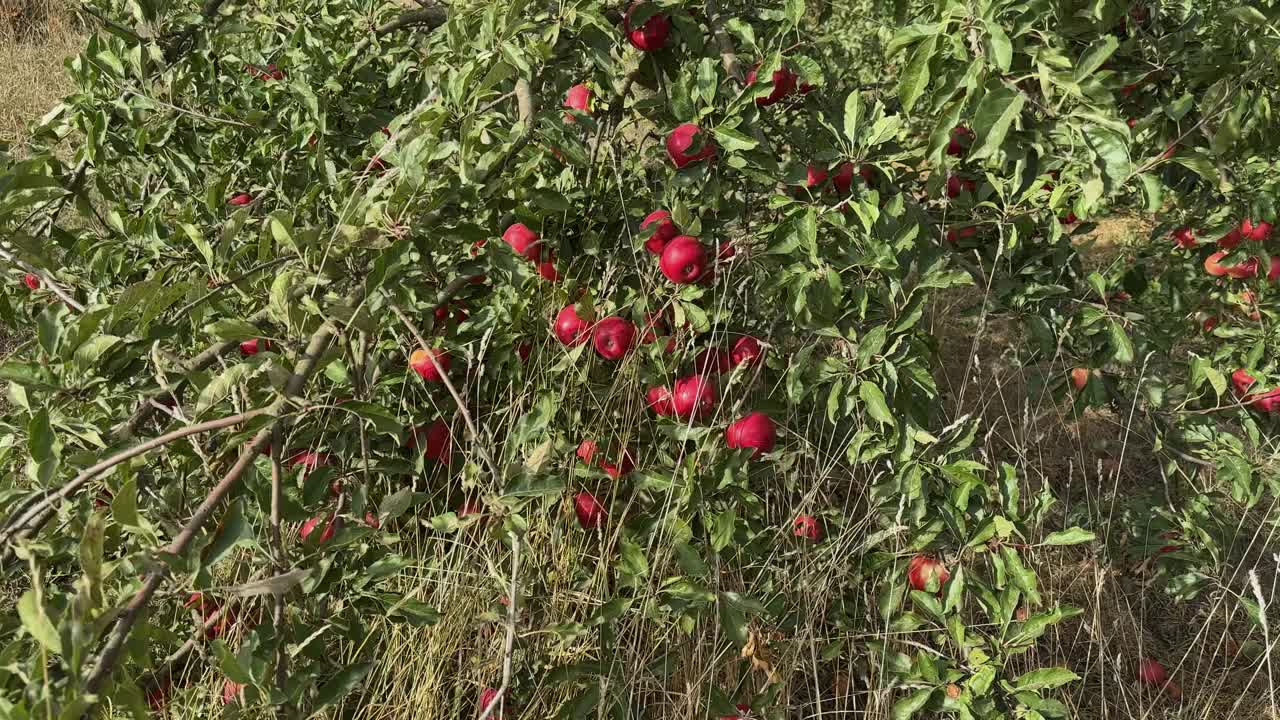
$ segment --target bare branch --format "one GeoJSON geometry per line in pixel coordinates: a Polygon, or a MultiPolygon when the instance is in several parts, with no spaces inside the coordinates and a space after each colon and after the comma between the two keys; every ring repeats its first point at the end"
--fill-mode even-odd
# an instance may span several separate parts
{"type": "Polygon", "coordinates": [[[7,524],[6,529],[0,533],[0,544],[5,547],[5,556],[12,552],[12,541],[29,536],[38,531],[53,513],[56,505],[69,497],[95,478],[118,465],[176,440],[200,433],[218,430],[241,424],[255,417],[271,412],[273,408],[263,408],[188,426],[141,443],[118,453],[84,470],[60,489],[49,494],[45,498],[28,509],[17,519],[7,524]]]}

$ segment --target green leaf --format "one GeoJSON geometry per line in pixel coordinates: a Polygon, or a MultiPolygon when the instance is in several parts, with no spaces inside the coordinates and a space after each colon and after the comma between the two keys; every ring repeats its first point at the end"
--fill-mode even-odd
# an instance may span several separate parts
{"type": "Polygon", "coordinates": [[[985,24],[988,34],[988,42],[992,59],[1001,72],[1008,72],[1012,61],[1012,43],[1003,28],[996,22],[988,20],[985,24]]]}
{"type": "Polygon", "coordinates": [[[793,26],[798,26],[805,12],[805,0],[786,0],[785,9],[785,16],[787,21],[793,26]]]}
{"type": "Polygon", "coordinates": [[[733,506],[717,514],[713,522],[712,529],[712,549],[718,553],[731,543],[734,535],[736,523],[736,510],[733,506]]]}
{"type": "Polygon", "coordinates": [[[909,113],[923,94],[930,80],[929,64],[936,50],[936,36],[930,36],[927,40],[921,43],[914,52],[899,81],[898,93],[904,113],[909,113]]]}
{"type": "Polygon", "coordinates": [[[621,541],[619,569],[625,574],[634,577],[647,577],[650,571],[648,562],[643,548],[639,545],[625,539],[621,541]]]}
{"type": "Polygon", "coordinates": [[[859,394],[871,417],[880,424],[895,425],[895,421],[890,411],[883,393],[879,387],[869,381],[863,381],[859,388],[859,394]]]}
{"type": "Polygon", "coordinates": [[[1081,57],[1075,68],[1074,81],[1079,83],[1092,74],[1105,63],[1116,50],[1119,44],[1117,38],[1109,33],[1101,38],[1094,41],[1081,57]]]}
{"type": "Polygon", "coordinates": [[[892,720],[908,720],[913,717],[927,704],[936,688],[920,688],[894,704],[891,713],[892,720]]]}
{"type": "Polygon", "coordinates": [[[857,145],[857,131],[861,110],[861,95],[860,91],[856,89],[849,93],[845,100],[844,109],[843,128],[846,137],[851,144],[857,145]]]}
{"type": "Polygon", "coordinates": [[[384,497],[379,506],[378,511],[379,519],[384,522],[400,516],[410,507],[414,500],[414,494],[411,488],[406,487],[384,497]]]}
{"type": "Polygon", "coordinates": [[[262,334],[260,329],[249,323],[238,319],[222,319],[204,326],[204,332],[220,340],[229,341],[240,341],[252,339],[258,337],[262,334]]]}
{"type": "Polygon", "coordinates": [[[229,396],[234,388],[251,375],[255,373],[256,368],[249,364],[239,363],[229,367],[218,376],[209,382],[200,392],[194,413],[198,415],[217,404],[229,396]]]}
{"type": "Polygon", "coordinates": [[[1056,688],[1066,684],[1081,679],[1075,673],[1065,668],[1043,668],[1026,673],[1018,677],[1014,684],[1019,691],[1039,691],[1056,688]]]}
{"type": "Polygon", "coordinates": [[[1052,533],[1046,537],[1042,543],[1044,545],[1076,545],[1096,541],[1096,535],[1092,532],[1083,529],[1079,527],[1073,527],[1066,530],[1052,533]]]}
{"type": "Polygon", "coordinates": [[[320,687],[311,707],[318,709],[334,703],[352,691],[363,679],[373,667],[373,662],[368,662],[346,667],[320,687]]]}
{"type": "Polygon", "coordinates": [[[59,634],[36,595],[36,591],[32,589],[23,594],[17,604],[18,615],[25,630],[48,651],[57,654],[61,654],[61,646],[59,634]]]}
{"type": "Polygon", "coordinates": [[[1007,133],[1015,119],[1019,117],[1026,99],[1020,92],[1006,88],[998,88],[988,93],[981,102],[975,115],[974,127],[978,130],[978,137],[973,151],[970,156],[971,161],[991,157],[1001,146],[1007,133]]]}
{"type": "Polygon", "coordinates": [[[717,127],[712,130],[718,142],[725,150],[732,152],[750,150],[757,146],[758,142],[754,139],[733,128],[725,127],[717,127]]]}
{"type": "Polygon", "coordinates": [[[1114,361],[1123,364],[1131,364],[1134,360],[1134,348],[1122,324],[1117,319],[1112,319],[1109,324],[1109,332],[1110,344],[1114,361]]]}
{"type": "Polygon", "coordinates": [[[205,558],[204,562],[206,567],[214,565],[229,551],[237,545],[243,542],[252,544],[254,536],[253,531],[245,519],[245,510],[243,497],[232,502],[221,522],[214,539],[205,552],[205,558]]]}
{"type": "Polygon", "coordinates": [[[1266,25],[1268,21],[1265,15],[1255,7],[1243,5],[1226,11],[1226,15],[1231,18],[1246,24],[1261,26],[1266,25]]]}

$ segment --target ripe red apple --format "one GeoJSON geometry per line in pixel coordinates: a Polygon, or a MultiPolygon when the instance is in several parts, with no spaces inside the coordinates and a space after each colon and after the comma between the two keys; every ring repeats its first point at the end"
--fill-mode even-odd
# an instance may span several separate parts
{"type": "Polygon", "coordinates": [[[1141,661],[1138,670],[1138,679],[1144,684],[1164,690],[1174,699],[1180,699],[1182,695],[1180,687],[1170,679],[1166,669],[1158,660],[1148,657],[1141,661]]]}
{"type": "MultiPolygon", "coordinates": [[[[727,241],[718,243],[717,248],[717,262],[726,262],[736,255],[737,251],[733,243],[727,241]]],[[[714,271],[714,267],[711,272],[713,275],[714,271]]]]}
{"type": "MultiPolygon", "coordinates": [[[[486,687],[481,691],[478,711],[476,714],[477,718],[481,715],[493,705],[499,701],[498,691],[494,688],[490,687],[486,687]]],[[[496,710],[489,715],[490,720],[502,720],[502,714],[496,710]]]]}
{"type": "Polygon", "coordinates": [[[689,284],[701,278],[707,270],[708,260],[706,248],[694,237],[682,235],[672,239],[663,250],[659,265],[661,271],[668,279],[677,284],[689,284]]]}
{"type": "MultiPolygon", "coordinates": [[[[567,91],[564,103],[564,107],[574,110],[580,111],[589,115],[591,112],[592,91],[584,84],[578,84],[573,86],[567,91]]],[[[567,122],[576,122],[576,118],[572,112],[566,112],[563,119],[567,122]]]]}
{"type": "Polygon", "coordinates": [[[751,366],[757,365],[761,360],[763,351],[758,340],[751,336],[742,336],[736,341],[731,350],[730,359],[733,366],[737,367],[746,365],[751,366]]]}
{"type": "Polygon", "coordinates": [[[1218,317],[1210,315],[1203,320],[1202,327],[1203,331],[1207,333],[1212,332],[1218,323],[1218,317]]]}
{"type": "Polygon", "coordinates": [[[529,341],[524,341],[517,346],[516,351],[518,356],[523,364],[528,362],[530,356],[532,351],[532,345],[529,341]]]}
{"type": "Polygon", "coordinates": [[[424,427],[416,427],[409,434],[406,440],[406,446],[411,450],[420,450],[423,456],[430,460],[442,463],[447,463],[451,450],[451,432],[448,424],[440,418],[424,427]]]}
{"type": "Polygon", "coordinates": [[[451,362],[451,355],[443,348],[434,348],[429,351],[420,348],[413,351],[410,357],[410,367],[427,382],[441,382],[444,374],[448,372],[451,362]],[[432,357],[439,366],[439,370],[436,369],[436,365],[432,363],[432,357]]]}
{"type": "Polygon", "coordinates": [[[1127,126],[1131,129],[1135,129],[1139,121],[1135,118],[1127,118],[1127,126]]]}
{"type": "Polygon", "coordinates": [[[1280,255],[1272,255],[1269,260],[1269,269],[1267,275],[1268,281],[1275,283],[1280,282],[1280,255]]]}
{"type": "Polygon", "coordinates": [[[654,210],[641,223],[640,228],[642,232],[653,226],[652,233],[645,242],[645,247],[648,252],[657,255],[661,255],[664,248],[669,241],[679,235],[679,229],[671,218],[670,213],[664,210],[654,210]]]}
{"type": "Polygon", "coordinates": [[[942,585],[949,579],[950,575],[944,565],[934,557],[922,554],[918,554],[911,559],[908,566],[908,580],[911,587],[919,591],[935,591],[940,592],[942,585]]]}
{"type": "Polygon", "coordinates": [[[574,497],[574,509],[580,526],[585,529],[591,530],[599,528],[606,516],[606,512],[602,504],[588,491],[580,491],[574,497]]]}
{"type": "Polygon", "coordinates": [[[1193,230],[1188,227],[1184,226],[1178,228],[1173,231],[1172,235],[1178,247],[1187,248],[1194,248],[1197,244],[1195,235],[1193,230]]]}
{"type": "Polygon", "coordinates": [[[703,349],[696,357],[694,363],[695,372],[702,374],[714,375],[729,371],[732,367],[730,354],[723,349],[712,347],[703,349]]]}
{"type": "Polygon", "coordinates": [[[775,424],[767,414],[762,412],[753,412],[728,426],[725,433],[727,447],[734,449],[747,448],[754,448],[753,458],[758,459],[761,455],[772,451],[775,445],[777,437],[775,424]]]}
{"type": "MultiPolygon", "coordinates": [[[[755,103],[762,107],[773,105],[784,98],[794,90],[797,77],[784,65],[773,72],[771,78],[773,85],[771,92],[765,96],[756,98],[755,103]]],[[[755,85],[758,78],[759,63],[747,74],[746,83],[748,87],[755,85]]]]}
{"type": "Polygon", "coordinates": [[[1072,211],[1065,216],[1060,219],[1063,225],[1073,225],[1079,222],[1079,219],[1075,213],[1072,211]]]}
{"type": "Polygon", "coordinates": [[[829,173],[825,168],[811,164],[808,164],[806,174],[806,187],[810,189],[814,189],[818,187],[827,180],[829,173]]]}
{"type": "Polygon", "coordinates": [[[962,125],[954,127],[951,131],[951,134],[947,150],[947,154],[957,157],[962,157],[966,155],[972,143],[976,137],[974,131],[962,125]]]}
{"type": "Polygon", "coordinates": [[[1081,391],[1085,388],[1089,381],[1090,373],[1088,369],[1081,367],[1076,367],[1071,370],[1070,376],[1071,384],[1077,392],[1081,391]]]}
{"type": "Polygon", "coordinates": [[[228,204],[234,206],[246,206],[252,203],[253,198],[248,192],[240,192],[232,195],[228,201],[228,204]]]}
{"type": "Polygon", "coordinates": [[[472,257],[476,257],[483,247],[487,246],[487,240],[482,238],[473,242],[469,250],[469,255],[472,257]]]}
{"type": "Polygon", "coordinates": [[[842,196],[847,196],[850,192],[852,186],[854,171],[854,163],[846,161],[840,164],[831,176],[831,178],[835,191],[842,196]]]}
{"type": "Polygon", "coordinates": [[[714,381],[705,375],[697,374],[678,379],[675,383],[672,395],[672,407],[677,418],[697,420],[704,417],[712,411],[716,402],[716,389],[714,381]]]}
{"type": "Polygon", "coordinates": [[[1250,257],[1244,261],[1226,268],[1227,273],[1230,277],[1238,279],[1248,279],[1256,276],[1259,268],[1259,260],[1255,257],[1250,257]]]}
{"type": "Polygon", "coordinates": [[[723,716],[718,720],[743,720],[743,717],[750,714],[750,706],[743,703],[739,703],[735,706],[740,715],[723,716]]]}
{"type": "Polygon", "coordinates": [[[1246,218],[1240,223],[1239,231],[1244,238],[1255,241],[1265,241],[1269,236],[1272,229],[1272,224],[1265,221],[1260,220],[1256,222],[1251,218],[1246,218]]]}
{"type": "Polygon", "coordinates": [[[646,394],[646,400],[648,407],[654,411],[656,415],[662,417],[671,416],[675,414],[673,398],[672,394],[669,388],[662,386],[655,386],[649,388],[646,394]]]}
{"type": "Polygon", "coordinates": [[[1232,373],[1231,380],[1235,393],[1238,397],[1243,398],[1247,396],[1249,390],[1257,381],[1245,368],[1240,368],[1232,373]]]}
{"type": "Polygon", "coordinates": [[[515,223],[507,228],[503,234],[502,239],[520,255],[532,261],[538,261],[541,255],[541,244],[539,235],[522,223],[515,223]]]}
{"type": "Polygon", "coordinates": [[[579,458],[588,465],[592,464],[593,459],[598,449],[597,443],[593,440],[588,439],[582,441],[578,447],[575,454],[579,458]]]}
{"type": "Polygon", "coordinates": [[[285,463],[290,469],[294,468],[300,465],[307,470],[312,470],[329,464],[331,459],[328,455],[322,453],[306,450],[300,450],[292,453],[285,463]]]}
{"type": "Polygon", "coordinates": [[[23,279],[23,283],[29,290],[34,291],[39,290],[41,286],[41,280],[35,273],[26,273],[23,279]]]}
{"type": "Polygon", "coordinates": [[[976,192],[976,181],[956,175],[952,175],[948,177],[946,188],[947,197],[953,199],[957,197],[963,192],[968,192],[972,193],[976,192]]]}
{"type": "Polygon", "coordinates": [[[262,350],[271,350],[270,342],[265,339],[254,338],[246,341],[242,341],[239,346],[239,350],[243,356],[250,356],[255,355],[262,350]]]}
{"type": "Polygon", "coordinates": [[[455,514],[460,520],[470,516],[480,516],[484,515],[484,508],[483,504],[473,499],[467,498],[463,500],[455,514]]]}
{"type": "Polygon", "coordinates": [[[793,522],[793,535],[799,538],[806,539],[812,542],[820,542],[824,535],[823,529],[819,520],[812,515],[802,514],[796,517],[793,522]]]}
{"type": "Polygon", "coordinates": [[[222,699],[223,705],[228,705],[237,701],[242,691],[245,686],[226,677],[224,681],[224,685],[222,693],[222,699]]]}
{"type": "Polygon", "coordinates": [[[1225,235],[1220,238],[1217,242],[1218,247],[1227,250],[1233,249],[1239,245],[1243,238],[1243,235],[1239,228],[1234,228],[1225,235]]]}
{"type": "Polygon", "coordinates": [[[578,316],[576,305],[571,303],[563,308],[558,314],[553,325],[553,331],[558,340],[566,346],[575,346],[584,343],[591,333],[591,324],[578,316]]]}
{"type": "Polygon", "coordinates": [[[1219,277],[1226,275],[1228,271],[1227,268],[1220,263],[1221,259],[1227,255],[1227,251],[1217,251],[1206,258],[1204,262],[1204,268],[1207,273],[1212,276],[1219,277]]]}
{"type": "Polygon", "coordinates": [[[962,239],[967,239],[975,237],[979,229],[975,226],[967,226],[956,229],[948,229],[945,238],[950,244],[957,244],[962,239]]]}
{"type": "Polygon", "coordinates": [[[638,28],[633,28],[630,19],[635,8],[638,3],[633,3],[628,9],[624,19],[624,30],[630,43],[636,48],[644,52],[653,52],[664,48],[667,44],[671,27],[670,20],[666,14],[654,14],[649,18],[638,28]]]}
{"type": "Polygon", "coordinates": [[[1265,413],[1280,412],[1280,387],[1257,395],[1252,398],[1251,405],[1255,410],[1265,413]]]}
{"type": "Polygon", "coordinates": [[[619,360],[631,349],[635,335],[635,326],[630,322],[622,318],[614,316],[603,319],[595,327],[593,334],[593,345],[598,354],[608,360],[619,360]]]}
{"type": "Polygon", "coordinates": [[[677,168],[683,168],[692,162],[715,157],[716,151],[714,144],[700,137],[701,133],[697,125],[692,123],[686,123],[676,127],[668,136],[666,140],[666,148],[670,158],[677,168]],[[694,153],[689,152],[697,143],[702,143],[701,149],[694,153]]]}
{"type": "Polygon", "coordinates": [[[304,522],[300,529],[300,536],[303,541],[307,540],[321,522],[325,523],[323,530],[317,537],[316,544],[323,544],[332,538],[336,530],[336,526],[340,525],[340,518],[330,515],[327,519],[323,516],[318,516],[310,518],[304,522]]]}
{"type": "Polygon", "coordinates": [[[377,531],[381,526],[380,521],[376,515],[371,511],[367,510],[364,516],[364,522],[366,526],[377,531]]]}
{"type": "Polygon", "coordinates": [[[562,278],[555,265],[555,255],[549,253],[548,258],[537,263],[538,274],[544,279],[550,282],[559,282],[562,278]]]}

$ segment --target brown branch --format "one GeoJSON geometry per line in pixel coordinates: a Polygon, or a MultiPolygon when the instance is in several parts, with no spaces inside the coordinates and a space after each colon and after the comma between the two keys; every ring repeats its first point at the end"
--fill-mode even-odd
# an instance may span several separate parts
{"type": "MultiPolygon", "coordinates": [[[[144,609],[164,579],[168,569],[162,566],[149,573],[142,587],[130,601],[114,625],[98,658],[86,680],[86,691],[90,694],[97,694],[116,666],[121,652],[130,632],[144,609]]],[[[208,521],[216,507],[221,503],[272,437],[276,422],[258,432],[248,447],[244,449],[235,464],[213,488],[169,546],[163,550],[164,554],[178,556],[183,554],[208,521]]],[[[285,397],[272,404],[270,410],[274,412],[283,408],[285,404],[296,400],[307,381],[319,365],[319,361],[334,336],[334,327],[327,322],[314,332],[301,359],[296,364],[294,372],[286,382],[285,397]]],[[[356,289],[350,299],[357,303],[363,296],[363,289],[356,289]]]]}
{"type": "Polygon", "coordinates": [[[36,533],[52,515],[57,504],[69,497],[93,479],[118,465],[176,440],[200,433],[223,429],[241,424],[253,418],[270,412],[271,408],[262,408],[244,413],[208,421],[178,429],[118,453],[84,470],[60,489],[47,495],[15,520],[9,523],[6,529],[0,533],[0,545],[4,546],[5,557],[12,552],[12,542],[36,533]]]}
{"type": "Polygon", "coordinates": [[[732,41],[724,27],[719,8],[716,0],[707,0],[705,6],[706,17],[716,42],[723,68],[728,75],[740,83],[745,83],[745,76],[738,61],[732,41]]]}
{"type": "Polygon", "coordinates": [[[345,75],[372,44],[376,38],[380,38],[405,28],[424,26],[430,31],[435,29],[447,22],[447,9],[433,5],[414,10],[408,10],[380,26],[353,47],[349,58],[341,67],[338,75],[345,75]]]}

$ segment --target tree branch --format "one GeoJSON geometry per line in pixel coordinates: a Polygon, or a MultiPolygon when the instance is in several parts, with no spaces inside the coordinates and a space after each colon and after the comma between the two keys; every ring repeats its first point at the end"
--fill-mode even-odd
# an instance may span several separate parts
{"type": "Polygon", "coordinates": [[[93,479],[118,465],[176,440],[200,433],[223,429],[241,424],[253,418],[270,412],[272,408],[262,408],[244,413],[205,422],[178,429],[115,454],[83,471],[60,489],[47,495],[15,520],[8,523],[5,530],[0,533],[0,546],[4,546],[4,555],[6,559],[12,551],[12,542],[36,533],[52,515],[56,504],[65,500],[93,479]]]}
{"type": "Polygon", "coordinates": [[[517,578],[519,569],[520,553],[520,541],[513,532],[511,536],[513,549],[508,599],[507,630],[504,648],[503,673],[502,683],[486,708],[482,708],[482,713],[477,720],[486,720],[497,711],[502,704],[503,699],[510,685],[512,670],[512,662],[517,614],[517,578]]]}

